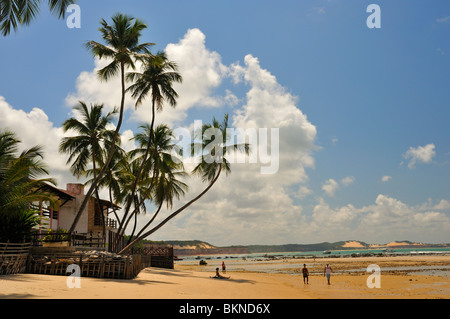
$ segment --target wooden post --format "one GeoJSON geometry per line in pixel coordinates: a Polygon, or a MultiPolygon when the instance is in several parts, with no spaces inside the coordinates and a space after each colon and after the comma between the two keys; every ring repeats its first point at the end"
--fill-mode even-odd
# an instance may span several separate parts
{"type": "Polygon", "coordinates": [[[53,207],[50,207],[50,229],[53,229],[53,207]]]}

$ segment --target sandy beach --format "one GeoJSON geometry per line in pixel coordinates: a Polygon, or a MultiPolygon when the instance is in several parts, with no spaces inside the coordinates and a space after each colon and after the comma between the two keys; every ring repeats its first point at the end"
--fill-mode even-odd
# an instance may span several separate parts
{"type": "MultiPolygon", "coordinates": [[[[91,278],[80,278],[81,288],[68,288],[67,281],[69,277],[27,274],[0,277],[0,299],[450,299],[450,279],[449,275],[450,256],[407,256],[399,257],[341,258],[275,260],[270,266],[275,267],[292,268],[294,274],[260,272],[241,270],[227,270],[228,280],[213,279],[215,267],[220,267],[221,262],[213,261],[206,266],[190,263],[176,263],[174,270],[155,268],[146,268],[133,280],[115,280],[91,278]],[[367,287],[367,278],[371,275],[363,270],[346,273],[350,270],[366,269],[369,264],[378,264],[381,270],[381,288],[371,288],[367,287]],[[325,263],[330,263],[334,271],[331,277],[331,285],[328,285],[322,273],[325,263]],[[305,285],[299,271],[305,262],[310,270],[309,284],[305,285]],[[404,267],[425,270],[417,273],[400,269],[404,267]]],[[[242,262],[229,260],[227,264],[228,268],[233,268],[233,263],[242,262]]]]}

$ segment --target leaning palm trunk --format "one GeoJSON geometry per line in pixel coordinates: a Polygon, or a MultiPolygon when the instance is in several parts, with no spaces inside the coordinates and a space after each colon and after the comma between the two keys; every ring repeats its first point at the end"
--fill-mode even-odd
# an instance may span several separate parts
{"type": "Polygon", "coordinates": [[[123,254],[129,251],[130,248],[136,243],[149,236],[158,230],[168,222],[179,214],[198,200],[209,191],[218,179],[221,173],[222,165],[220,165],[219,169],[215,177],[204,191],[203,191],[196,197],[190,201],[170,215],[156,226],[147,232],[141,235],[136,238],[129,244],[120,251],[119,254],[123,254]]]}
{"type": "MultiPolygon", "coordinates": [[[[153,98],[152,109],[152,118],[149,137],[147,148],[141,166],[140,166],[135,180],[133,184],[132,196],[136,193],[137,186],[141,178],[142,172],[146,163],[148,157],[150,153],[150,149],[152,144],[153,138],[153,130],[155,119],[155,101],[153,98]]],[[[136,208],[128,218],[127,218],[130,210],[132,201],[130,200],[127,204],[125,211],[124,216],[120,224],[118,233],[119,235],[117,240],[123,235],[127,226],[133,215],[133,214],[137,214],[136,208]]],[[[133,232],[134,234],[134,229],[133,232]]]]}
{"type": "Polygon", "coordinates": [[[98,190],[98,185],[100,180],[104,175],[111,162],[113,157],[116,150],[116,143],[120,130],[123,121],[123,117],[125,100],[125,72],[124,63],[121,63],[121,79],[122,93],[121,104],[119,112],[119,118],[108,155],[107,159],[101,170],[97,176],[93,181],[80,207],[69,231],[70,234],[74,232],[75,228],[78,223],[81,216],[88,202],[94,191],[98,190]]]}

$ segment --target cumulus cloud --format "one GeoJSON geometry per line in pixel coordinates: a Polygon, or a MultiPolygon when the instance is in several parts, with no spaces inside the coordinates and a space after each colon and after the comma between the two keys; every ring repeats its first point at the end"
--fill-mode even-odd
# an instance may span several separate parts
{"type": "Polygon", "coordinates": [[[224,75],[228,70],[221,62],[221,56],[216,52],[208,50],[205,45],[206,37],[199,29],[190,29],[178,43],[172,44],[168,44],[165,50],[170,60],[176,62],[183,77],[183,84],[176,84],[175,88],[180,97],[178,103],[180,109],[185,110],[195,106],[212,107],[216,107],[222,105],[223,101],[221,97],[217,97],[213,95],[213,89],[218,87],[222,83],[224,75]]]}
{"type": "Polygon", "coordinates": [[[39,108],[33,108],[29,113],[22,110],[17,110],[7,103],[4,97],[0,96],[0,128],[14,132],[21,141],[20,147],[24,149],[33,147],[39,145],[43,147],[44,153],[44,161],[49,168],[52,177],[59,182],[66,182],[69,176],[66,164],[66,158],[58,152],[59,142],[64,135],[63,130],[52,123],[45,112],[39,108]]]}
{"type": "MultiPolygon", "coordinates": [[[[189,237],[186,232],[202,234],[202,238],[210,238],[218,244],[241,243],[283,243],[294,237],[298,237],[298,227],[304,219],[302,215],[303,208],[295,204],[286,188],[308,180],[307,169],[314,167],[313,152],[318,149],[314,144],[317,132],[315,127],[297,106],[298,99],[279,84],[275,76],[261,66],[258,59],[250,54],[244,57],[244,64],[236,63],[229,66],[222,76],[232,78],[234,85],[246,85],[248,89],[242,106],[234,108],[232,116],[232,127],[243,130],[254,129],[259,133],[259,128],[265,128],[268,140],[267,154],[262,153],[261,144],[257,143],[253,145],[252,152],[259,160],[255,163],[232,163],[232,174],[221,178],[209,193],[185,212],[184,217],[177,217],[177,221],[161,231],[158,238],[178,236],[176,238],[189,237]],[[279,150],[279,166],[274,174],[261,174],[261,167],[269,166],[274,145],[279,150]],[[279,140],[271,140],[270,131],[275,128],[279,130],[279,140]],[[220,229],[211,226],[221,224],[220,229]]],[[[206,186],[193,179],[190,184],[190,194],[197,194],[206,186]]],[[[302,196],[311,191],[303,187],[298,195],[302,196]]],[[[204,94],[215,94],[205,90],[204,94]]],[[[198,45],[204,45],[202,40],[198,45]]]]}
{"type": "Polygon", "coordinates": [[[293,195],[297,197],[297,198],[302,199],[312,194],[314,192],[306,186],[302,185],[303,186],[300,186],[296,194],[293,195]]]}
{"type": "Polygon", "coordinates": [[[411,169],[415,168],[415,166],[417,162],[426,163],[430,163],[435,155],[436,155],[435,149],[435,145],[433,144],[428,144],[424,146],[419,146],[415,148],[410,146],[409,150],[402,156],[406,159],[409,159],[408,168],[411,169]]]}
{"type": "MultiPolygon", "coordinates": [[[[67,95],[65,102],[70,107],[77,105],[80,100],[88,104],[103,104],[105,112],[108,112],[120,106],[121,96],[121,89],[117,89],[121,87],[120,77],[118,76],[112,78],[108,81],[101,81],[96,73],[107,65],[108,65],[109,60],[94,58],[94,69],[90,71],[82,71],[76,80],[76,92],[72,92],[67,95]]],[[[125,103],[125,109],[133,109],[135,103],[128,94],[125,103]]]]}
{"type": "MultiPolygon", "coordinates": [[[[322,186],[322,190],[330,197],[334,197],[335,196],[335,192],[340,188],[340,183],[335,180],[331,178],[332,179],[327,180],[322,186]]],[[[347,176],[341,180],[341,185],[345,187],[347,187],[354,183],[355,179],[353,176],[347,176]]]]}
{"type": "Polygon", "coordinates": [[[438,205],[423,204],[416,206],[410,206],[403,202],[388,195],[381,194],[376,197],[374,204],[358,208],[350,204],[340,207],[332,208],[322,199],[315,205],[312,219],[305,222],[308,226],[305,235],[317,241],[325,237],[330,238],[330,233],[334,237],[328,240],[340,240],[344,238],[359,238],[364,241],[381,243],[404,238],[413,238],[418,241],[433,242],[437,240],[448,242],[448,232],[450,228],[450,208],[446,205],[447,201],[440,201],[438,205]]]}
{"type": "MultiPolygon", "coordinates": [[[[14,132],[21,141],[21,149],[30,148],[37,145],[43,146],[44,156],[44,162],[47,166],[49,171],[49,176],[55,179],[58,187],[65,189],[65,184],[70,183],[77,182],[77,179],[70,173],[69,168],[70,164],[66,164],[67,160],[67,155],[60,153],[58,149],[62,138],[73,135],[73,132],[64,132],[61,127],[56,127],[49,119],[48,115],[41,108],[34,108],[29,112],[16,109],[6,102],[5,98],[0,95],[0,128],[14,132]]],[[[127,130],[121,134],[122,146],[127,150],[135,148],[134,141],[130,139],[133,137],[133,131],[127,130]]],[[[79,181],[84,183],[84,180],[79,181]]]]}
{"type": "MultiPolygon", "coordinates": [[[[177,43],[168,44],[165,49],[168,58],[176,63],[183,78],[183,84],[175,83],[174,88],[178,94],[176,112],[169,106],[165,107],[163,111],[158,114],[156,118],[157,123],[165,123],[171,125],[179,124],[186,119],[190,108],[214,108],[226,105],[233,106],[237,104],[239,100],[229,89],[223,94],[214,94],[214,90],[220,86],[228,71],[227,67],[222,64],[220,55],[216,52],[207,49],[205,44],[206,36],[198,29],[194,28],[187,31],[183,38],[177,43]]],[[[120,77],[111,78],[108,82],[99,80],[96,72],[108,64],[108,60],[100,60],[96,58],[93,70],[81,72],[76,81],[76,91],[66,95],[66,105],[71,106],[77,104],[79,100],[95,103],[103,103],[107,111],[119,106],[121,98],[120,83],[120,77]]],[[[151,121],[151,100],[149,96],[136,110],[134,100],[128,93],[125,102],[125,110],[130,111],[129,121],[139,123],[151,121]]],[[[141,64],[136,63],[136,71],[140,71],[141,64]]]]}

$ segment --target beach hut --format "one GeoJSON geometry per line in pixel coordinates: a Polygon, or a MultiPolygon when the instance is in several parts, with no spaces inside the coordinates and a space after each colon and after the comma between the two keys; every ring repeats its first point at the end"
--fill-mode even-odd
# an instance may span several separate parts
{"type": "MultiPolygon", "coordinates": [[[[35,244],[46,242],[45,237],[49,230],[58,230],[70,228],[82,203],[85,198],[84,185],[79,184],[70,183],[66,185],[66,189],[60,189],[50,185],[45,186],[46,190],[55,196],[57,200],[56,209],[42,201],[34,204],[34,208],[39,212],[40,220],[40,227],[35,244]]],[[[101,199],[99,201],[94,197],[90,197],[89,201],[84,210],[74,231],[70,244],[77,246],[105,247],[109,232],[115,232],[117,228],[117,221],[108,217],[113,211],[121,208],[109,201],[101,199]]],[[[57,237],[53,236],[53,242],[62,242],[57,237]]]]}

